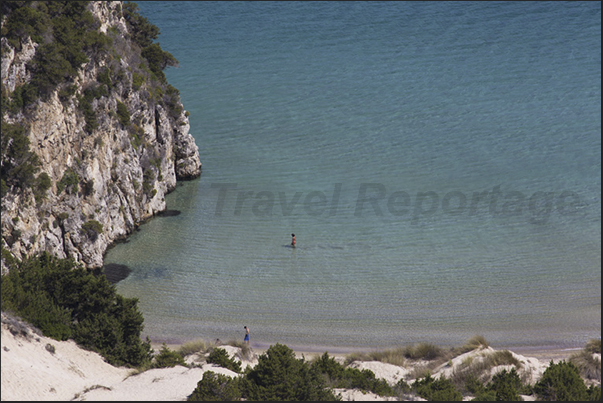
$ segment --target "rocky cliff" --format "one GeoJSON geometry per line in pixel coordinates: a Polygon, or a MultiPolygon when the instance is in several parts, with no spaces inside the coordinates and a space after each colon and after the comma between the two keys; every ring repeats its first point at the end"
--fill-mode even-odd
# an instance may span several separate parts
{"type": "MultiPolygon", "coordinates": [[[[71,257],[90,268],[102,267],[104,253],[109,245],[132,232],[140,223],[166,208],[165,195],[176,188],[176,180],[194,178],[200,175],[199,149],[189,131],[188,115],[180,101],[178,91],[169,85],[153,67],[151,58],[143,58],[144,48],[134,40],[132,14],[129,22],[122,2],[97,2],[86,4],[86,16],[93,15],[86,29],[96,30],[107,43],[92,53],[87,47],[86,60],[76,66],[75,73],[29,104],[15,107],[17,97],[39,72],[42,58],[36,56],[42,45],[53,41],[52,34],[41,34],[22,37],[20,41],[11,40],[7,26],[7,19],[3,15],[2,60],[1,74],[3,97],[2,117],[5,124],[21,127],[29,141],[29,149],[39,161],[33,174],[40,186],[18,186],[3,177],[1,224],[3,253],[2,268],[4,273],[6,252],[19,259],[45,251],[62,258],[71,257]]],[[[16,141],[3,139],[3,166],[10,164],[10,148],[15,147],[16,141]]],[[[54,36],[59,35],[55,22],[54,36]]]]}

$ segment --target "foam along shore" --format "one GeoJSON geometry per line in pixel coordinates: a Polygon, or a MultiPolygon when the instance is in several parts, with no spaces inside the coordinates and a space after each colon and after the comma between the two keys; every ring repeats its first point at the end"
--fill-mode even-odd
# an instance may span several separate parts
{"type": "MultiPolygon", "coordinates": [[[[151,369],[143,372],[123,367],[115,367],[105,362],[100,355],[80,348],[72,341],[58,341],[43,336],[34,328],[2,313],[1,340],[1,400],[95,400],[124,401],[144,400],[149,401],[172,400],[185,400],[193,391],[207,370],[235,377],[236,373],[206,362],[204,354],[191,354],[185,358],[190,367],[176,366],[172,368],[151,369]]],[[[350,367],[372,370],[377,378],[382,378],[392,385],[402,378],[411,384],[413,374],[426,365],[425,361],[417,361],[400,366],[377,361],[358,361],[351,362],[350,367]]],[[[522,364],[518,373],[532,383],[536,382],[548,366],[551,359],[555,362],[568,358],[575,350],[540,351],[541,358],[529,357],[510,352],[522,364]]],[[[433,377],[448,376],[458,367],[469,360],[477,360],[500,351],[489,347],[482,347],[462,354],[431,370],[433,377]]],[[[343,400],[381,401],[394,399],[354,390],[335,389],[341,395],[343,400]]],[[[242,367],[257,365],[257,357],[264,352],[251,350],[250,359],[241,359],[241,349],[228,345],[221,345],[227,352],[242,362],[242,367]]],[[[306,353],[296,352],[297,356],[308,360],[321,353],[306,353]]],[[[330,355],[343,364],[345,355],[330,355]]],[[[494,371],[510,368],[508,364],[491,369],[494,371]]]]}

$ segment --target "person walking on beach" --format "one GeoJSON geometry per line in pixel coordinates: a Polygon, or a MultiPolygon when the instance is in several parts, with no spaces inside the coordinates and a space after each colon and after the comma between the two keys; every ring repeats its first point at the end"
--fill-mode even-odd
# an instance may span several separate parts
{"type": "Polygon", "coordinates": [[[291,247],[295,247],[296,245],[296,241],[295,234],[291,234],[292,238],[291,247]]]}
{"type": "Polygon", "coordinates": [[[246,331],[246,333],[244,339],[244,343],[248,345],[246,346],[249,346],[249,334],[250,332],[248,327],[246,326],[244,326],[244,328],[246,331]]]}

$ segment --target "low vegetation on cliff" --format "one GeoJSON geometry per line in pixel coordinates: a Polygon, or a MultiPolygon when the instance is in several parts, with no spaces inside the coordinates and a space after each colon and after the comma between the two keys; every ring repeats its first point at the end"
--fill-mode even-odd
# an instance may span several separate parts
{"type": "MultiPolygon", "coordinates": [[[[175,189],[177,179],[191,179],[199,176],[201,164],[197,146],[189,131],[188,115],[184,110],[178,90],[167,82],[163,69],[178,65],[176,58],[156,43],[160,30],[141,15],[136,4],[131,2],[67,1],[6,1],[1,3],[1,50],[2,66],[1,111],[0,190],[2,201],[2,246],[19,260],[45,251],[59,257],[72,257],[89,269],[102,266],[103,255],[109,245],[131,233],[138,225],[165,208],[165,195],[175,189]]],[[[3,258],[2,271],[7,269],[3,258]]]]}
{"type": "MultiPolygon", "coordinates": [[[[168,66],[175,66],[179,63],[170,53],[162,50],[159,44],[152,42],[159,36],[159,29],[141,15],[135,3],[127,2],[117,11],[127,21],[130,37],[123,38],[115,28],[103,33],[98,30],[99,23],[87,8],[89,1],[42,1],[38,2],[6,1],[2,4],[2,37],[8,39],[2,47],[2,53],[8,51],[7,44],[18,52],[29,39],[37,44],[35,55],[28,65],[29,81],[16,86],[12,92],[2,83],[2,155],[1,188],[3,197],[10,189],[32,187],[35,183],[35,176],[40,170],[40,163],[29,151],[29,142],[25,134],[27,119],[8,124],[5,120],[5,116],[15,117],[20,113],[27,115],[29,107],[39,100],[47,100],[54,91],[59,90],[59,97],[65,103],[74,98],[86,122],[85,131],[91,135],[98,126],[96,112],[92,106],[92,100],[108,96],[118,82],[123,82],[130,75],[134,77],[138,89],[144,81],[149,83],[148,90],[149,98],[173,111],[174,116],[180,115],[179,92],[167,83],[163,70],[168,66]],[[97,83],[86,88],[80,96],[76,95],[78,71],[83,64],[103,60],[108,56],[112,60],[97,73],[97,83]],[[126,41],[131,40],[141,48],[130,52],[142,55],[138,65],[129,67],[129,72],[124,71],[120,63],[120,50],[127,47],[126,41]]],[[[130,120],[130,115],[125,105],[119,101],[117,105],[117,116],[120,123],[129,128],[133,137],[138,135],[138,126],[130,120]]]]}

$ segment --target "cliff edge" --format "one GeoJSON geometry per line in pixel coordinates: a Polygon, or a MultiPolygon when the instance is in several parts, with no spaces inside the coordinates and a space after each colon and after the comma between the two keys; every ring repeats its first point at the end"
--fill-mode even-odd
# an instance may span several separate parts
{"type": "Polygon", "coordinates": [[[140,15],[134,3],[97,2],[33,2],[23,6],[18,2],[3,2],[1,47],[2,113],[2,197],[1,223],[2,245],[2,273],[6,270],[5,259],[20,259],[46,251],[60,258],[70,257],[90,268],[102,267],[106,248],[115,241],[128,235],[143,221],[166,208],[165,195],[175,188],[177,180],[199,177],[201,170],[198,147],[189,131],[188,115],[180,101],[178,90],[168,84],[162,70],[178,64],[175,58],[154,42],[160,31],[140,15]]]}

